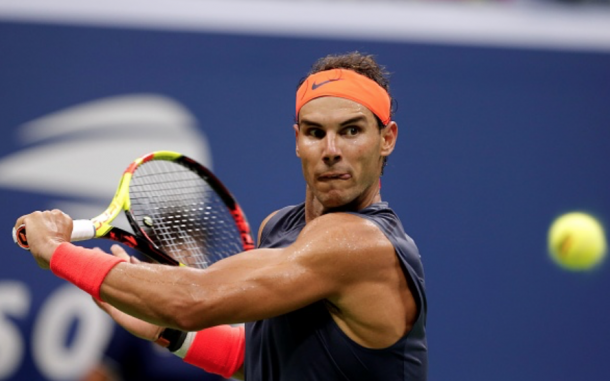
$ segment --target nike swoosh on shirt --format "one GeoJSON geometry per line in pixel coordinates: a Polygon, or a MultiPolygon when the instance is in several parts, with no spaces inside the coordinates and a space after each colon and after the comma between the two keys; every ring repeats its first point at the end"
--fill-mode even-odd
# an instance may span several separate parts
{"type": "Polygon", "coordinates": [[[320,87],[328,83],[341,80],[341,78],[336,78],[338,79],[331,79],[318,83],[313,82],[311,89],[314,90],[315,90],[320,87]]]}

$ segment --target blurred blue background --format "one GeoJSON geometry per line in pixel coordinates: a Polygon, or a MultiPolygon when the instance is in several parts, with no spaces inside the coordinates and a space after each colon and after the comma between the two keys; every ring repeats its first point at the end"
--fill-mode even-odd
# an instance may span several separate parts
{"type": "MultiPolygon", "coordinates": [[[[269,212],[301,201],[305,192],[299,162],[294,153],[294,94],[298,81],[319,56],[356,50],[373,54],[392,72],[391,91],[398,104],[399,143],[383,176],[382,196],[399,213],[405,227],[420,248],[426,272],[429,308],[430,381],[459,380],[479,381],[608,380],[610,267],[606,263],[590,272],[574,273],[560,269],[547,257],[546,236],[551,221],[560,214],[575,210],[590,212],[610,227],[610,22],[591,40],[572,27],[609,19],[607,8],[592,13],[589,19],[579,16],[558,29],[544,24],[548,14],[536,7],[531,10],[544,30],[562,30],[565,35],[521,35],[523,24],[495,41],[484,34],[456,39],[450,32],[444,35],[406,30],[404,24],[389,22],[368,37],[366,31],[350,36],[331,22],[300,29],[308,20],[298,20],[299,5],[293,5],[295,25],[275,19],[285,30],[245,27],[243,21],[259,16],[225,8],[233,23],[197,23],[182,11],[186,26],[168,25],[151,16],[145,23],[107,16],[108,9],[83,11],[88,17],[47,18],[44,11],[0,9],[0,204],[5,216],[0,222],[2,262],[0,266],[0,380],[80,380],[122,336],[81,293],[38,269],[31,258],[13,245],[8,233],[17,217],[36,209],[60,207],[79,219],[101,212],[112,196],[120,174],[132,159],[152,149],[175,149],[206,162],[241,202],[254,230],[269,212]],[[394,26],[398,37],[390,37],[394,26]]],[[[173,362],[165,379],[188,379],[194,371],[173,362]]],[[[488,25],[501,18],[508,13],[491,13],[488,25]]],[[[418,9],[404,6],[405,21],[418,9]]],[[[353,19],[348,25],[365,25],[369,19],[353,19]]],[[[116,361],[138,364],[115,353],[116,361]]],[[[317,4],[304,1],[307,13],[317,4]]],[[[331,12],[319,3],[320,15],[331,12]]],[[[430,19],[434,25],[453,22],[430,19]]],[[[205,378],[198,369],[193,377],[205,378]]]]}

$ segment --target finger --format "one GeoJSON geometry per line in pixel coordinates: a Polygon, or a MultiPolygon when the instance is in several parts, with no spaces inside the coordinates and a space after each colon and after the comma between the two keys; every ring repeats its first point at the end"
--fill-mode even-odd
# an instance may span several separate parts
{"type": "Polygon", "coordinates": [[[50,216],[51,220],[55,221],[54,222],[54,226],[63,230],[62,225],[67,225],[67,231],[68,229],[71,233],[73,229],[73,221],[71,217],[69,215],[58,209],[53,209],[52,211],[48,212],[47,212],[50,216]]]}
{"type": "Polygon", "coordinates": [[[28,218],[42,213],[43,212],[37,211],[35,211],[29,214],[25,215],[24,215],[18,218],[15,224],[15,229],[16,229],[22,225],[25,225],[28,218]]]}
{"type": "Polygon", "coordinates": [[[71,219],[71,217],[69,215],[62,211],[58,209],[54,209],[50,212],[54,215],[63,217],[67,219],[71,219]]]}
{"type": "Polygon", "coordinates": [[[120,319],[120,315],[124,315],[124,313],[119,310],[115,307],[105,302],[93,298],[94,301],[97,306],[106,313],[112,318],[116,321],[119,321],[116,319],[120,319]]]}
{"type": "Polygon", "coordinates": [[[154,341],[158,340],[165,329],[165,327],[160,327],[159,325],[159,327],[155,329],[150,341],[154,341]]]}
{"type": "Polygon", "coordinates": [[[133,256],[131,256],[130,259],[130,263],[134,264],[138,264],[142,263],[139,259],[133,256]]]}
{"type": "Polygon", "coordinates": [[[25,223],[25,219],[27,216],[28,215],[24,215],[20,217],[16,220],[14,227],[16,229],[18,228],[25,223]]]}
{"type": "Polygon", "coordinates": [[[103,309],[103,305],[102,307],[103,302],[100,301],[94,297],[91,298],[94,303],[100,308],[103,309]]]}
{"type": "Polygon", "coordinates": [[[16,221],[12,231],[13,239],[18,245],[27,250],[29,250],[29,244],[25,237],[26,225],[33,220],[40,217],[44,214],[40,211],[35,211],[31,213],[20,217],[16,221]]]}
{"type": "Polygon", "coordinates": [[[111,247],[111,251],[115,256],[126,260],[127,261],[131,260],[130,259],[130,257],[127,253],[120,245],[114,244],[111,247]]]}
{"type": "Polygon", "coordinates": [[[107,313],[110,314],[109,310],[110,308],[110,306],[108,304],[93,297],[92,298],[93,302],[102,310],[107,313]]]}

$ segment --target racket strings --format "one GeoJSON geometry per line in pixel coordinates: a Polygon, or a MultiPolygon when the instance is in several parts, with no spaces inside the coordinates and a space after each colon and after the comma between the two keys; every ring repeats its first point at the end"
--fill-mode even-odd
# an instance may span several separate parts
{"type": "Polygon", "coordinates": [[[143,163],[134,173],[130,183],[131,213],[142,230],[156,245],[173,258],[186,265],[198,268],[205,268],[214,262],[243,250],[240,234],[229,209],[210,185],[197,173],[175,162],[160,160],[143,163]]]}

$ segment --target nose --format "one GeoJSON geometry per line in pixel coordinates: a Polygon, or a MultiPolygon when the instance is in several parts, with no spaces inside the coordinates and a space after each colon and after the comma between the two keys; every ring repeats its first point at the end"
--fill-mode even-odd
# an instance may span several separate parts
{"type": "Polygon", "coordinates": [[[341,159],[341,152],[339,146],[338,138],[336,134],[332,133],[328,133],[325,137],[324,147],[323,160],[327,165],[331,166],[340,161],[341,159]]]}

